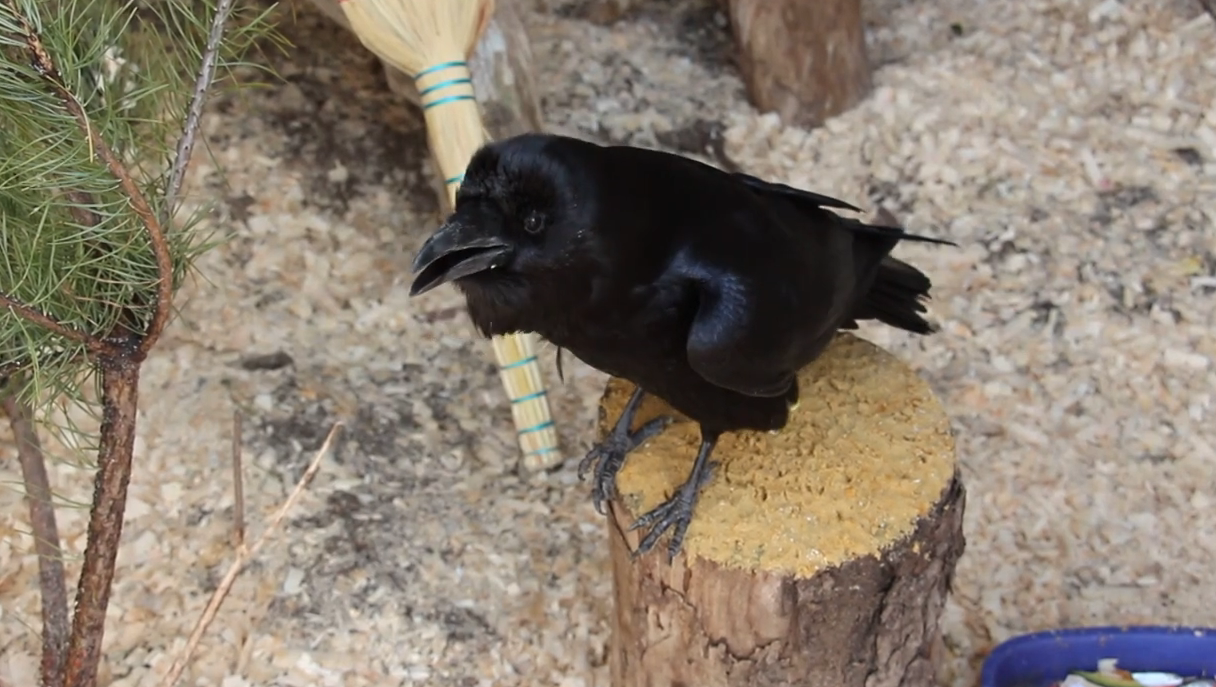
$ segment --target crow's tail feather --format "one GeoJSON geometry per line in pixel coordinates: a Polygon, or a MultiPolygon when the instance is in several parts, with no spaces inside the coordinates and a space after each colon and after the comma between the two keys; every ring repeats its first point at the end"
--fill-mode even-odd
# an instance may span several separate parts
{"type": "Polygon", "coordinates": [[[872,286],[856,314],[856,319],[872,319],[916,334],[931,334],[937,329],[920,314],[928,311],[922,301],[928,298],[932,282],[925,274],[911,265],[887,255],[880,263],[872,286]]]}

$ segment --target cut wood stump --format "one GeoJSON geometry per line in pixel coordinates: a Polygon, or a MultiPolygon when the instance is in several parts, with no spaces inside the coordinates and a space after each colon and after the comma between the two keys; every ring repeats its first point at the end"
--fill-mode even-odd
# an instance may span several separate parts
{"type": "Polygon", "coordinates": [[[871,69],[867,55],[860,0],[729,0],[729,12],[743,79],[752,105],[763,112],[776,111],[785,125],[811,127],[821,125],[827,118],[850,109],[868,94],[872,87],[871,69]]]}
{"type": "MultiPolygon", "coordinates": [[[[965,495],[956,467],[954,440],[946,414],[926,383],[895,357],[874,345],[846,333],[838,335],[823,356],[800,374],[801,403],[781,433],[745,432],[723,434],[713,457],[719,464],[700,498],[681,553],[668,564],[665,540],[635,561],[630,558],[643,533],[625,531],[636,517],[669,496],[688,474],[700,440],[697,425],[683,418],[629,455],[618,477],[618,495],[608,518],[615,596],[610,663],[612,687],[767,687],[771,686],[928,687],[935,682],[931,649],[939,637],[938,622],[964,543],[962,527],[965,495]]],[[[609,430],[634,386],[612,378],[601,403],[600,436],[609,430]]],[[[672,409],[649,394],[636,418],[638,424],[672,409]]]]}

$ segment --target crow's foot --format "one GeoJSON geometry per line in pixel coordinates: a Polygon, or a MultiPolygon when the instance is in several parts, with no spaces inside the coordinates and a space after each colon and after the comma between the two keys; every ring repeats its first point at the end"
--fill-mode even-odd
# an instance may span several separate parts
{"type": "Polygon", "coordinates": [[[651,550],[665,531],[672,530],[672,535],[668,547],[669,562],[678,554],[681,549],[700,491],[712,476],[714,464],[708,459],[717,441],[717,436],[706,437],[703,432],[702,443],[689,478],[676,491],[671,497],[655,508],[639,517],[629,528],[630,531],[647,527],[651,528],[632,555],[635,559],[651,550]]]}
{"type": "Polygon", "coordinates": [[[580,479],[585,479],[588,471],[594,467],[594,480],[592,490],[593,503],[600,514],[607,514],[603,504],[616,495],[616,476],[623,465],[626,455],[643,443],[661,432],[672,422],[673,418],[665,416],[652,419],[632,433],[630,429],[645,392],[636,387],[616,424],[607,436],[590,450],[579,464],[578,473],[580,479]]]}
{"type": "Polygon", "coordinates": [[[618,432],[614,429],[612,433],[589,451],[579,465],[579,477],[584,480],[587,472],[594,466],[594,479],[592,489],[593,502],[598,513],[605,514],[604,503],[616,496],[616,477],[624,462],[626,455],[637,447],[663,430],[671,423],[672,418],[664,416],[650,420],[637,430],[633,432],[624,431],[618,432]]]}

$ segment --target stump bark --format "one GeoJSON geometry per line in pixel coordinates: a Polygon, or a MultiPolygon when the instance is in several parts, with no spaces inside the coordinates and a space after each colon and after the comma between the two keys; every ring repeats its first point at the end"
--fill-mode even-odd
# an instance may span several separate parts
{"type": "Polygon", "coordinates": [[[729,12],[743,78],[752,104],[763,112],[775,111],[786,125],[813,127],[821,124],[828,118],[851,108],[867,95],[872,87],[871,69],[867,55],[860,0],[729,0],[729,12]]]}
{"type": "MultiPolygon", "coordinates": [[[[684,418],[630,455],[618,477],[618,495],[608,518],[616,606],[609,660],[613,687],[733,687],[737,686],[928,687],[934,684],[933,646],[939,637],[938,623],[964,543],[962,528],[965,494],[956,468],[954,442],[946,414],[925,382],[890,354],[850,334],[840,334],[821,358],[800,374],[802,401],[781,433],[740,432],[722,436],[714,456],[719,465],[700,498],[681,554],[668,564],[665,540],[635,562],[630,556],[643,533],[625,531],[635,518],[667,497],[689,473],[699,440],[698,426],[684,418]]],[[[613,378],[601,404],[600,435],[607,432],[634,386],[613,378]]],[[[638,424],[672,409],[648,395],[637,418],[638,424]]]]}

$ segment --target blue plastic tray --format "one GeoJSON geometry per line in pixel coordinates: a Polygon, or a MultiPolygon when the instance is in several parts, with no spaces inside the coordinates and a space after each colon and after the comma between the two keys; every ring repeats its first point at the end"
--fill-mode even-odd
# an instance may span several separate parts
{"type": "Polygon", "coordinates": [[[1070,670],[1096,670],[1098,661],[1104,658],[1118,658],[1118,667],[1130,671],[1157,671],[1172,672],[1187,676],[1216,676],[1216,628],[1169,626],[1110,626],[1073,628],[1023,635],[1009,640],[996,647],[984,662],[981,677],[982,687],[1043,687],[1064,678],[1070,670]]]}

